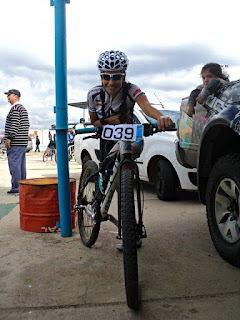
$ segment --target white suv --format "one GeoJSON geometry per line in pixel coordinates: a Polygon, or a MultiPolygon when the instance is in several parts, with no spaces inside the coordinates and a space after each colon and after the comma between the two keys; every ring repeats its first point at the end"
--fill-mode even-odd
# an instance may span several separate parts
{"type": "MultiPolygon", "coordinates": [[[[148,137],[144,137],[144,147],[140,157],[136,161],[137,165],[138,163],[140,179],[147,182],[154,183],[157,196],[161,200],[173,200],[176,195],[177,188],[181,188],[185,190],[197,190],[196,181],[196,169],[189,169],[184,167],[177,161],[175,153],[175,143],[177,139],[176,131],[169,131],[167,132],[160,132],[148,137]]],[[[75,139],[74,154],[76,162],[82,164],[90,158],[98,164],[99,162],[99,139],[82,139],[90,134],[76,134],[75,139]]],[[[157,121],[146,116],[139,107],[134,107],[134,119],[136,123],[143,123],[157,121]]],[[[176,124],[179,117],[179,111],[161,110],[163,114],[171,117],[176,124]]]]}

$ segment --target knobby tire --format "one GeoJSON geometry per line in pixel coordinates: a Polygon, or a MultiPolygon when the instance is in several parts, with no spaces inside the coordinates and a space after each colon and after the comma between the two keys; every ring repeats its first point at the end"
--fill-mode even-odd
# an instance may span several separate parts
{"type": "Polygon", "coordinates": [[[134,182],[133,173],[131,169],[122,169],[121,174],[121,211],[122,225],[123,247],[123,257],[124,269],[125,285],[127,301],[128,306],[132,309],[138,309],[139,298],[138,297],[138,267],[137,256],[136,233],[136,220],[135,216],[134,193],[134,182]]]}
{"type": "MultiPolygon", "coordinates": [[[[78,195],[78,204],[87,204],[87,208],[92,211],[95,210],[97,215],[96,220],[94,226],[92,217],[88,216],[86,212],[83,208],[78,209],[78,223],[80,236],[82,241],[85,246],[90,247],[95,243],[98,237],[99,232],[100,228],[100,211],[99,204],[95,197],[99,189],[98,180],[98,176],[93,176],[85,188],[83,193],[80,198],[78,195]]],[[[83,186],[89,176],[99,169],[97,165],[94,161],[90,160],[84,164],[80,178],[78,193],[79,193],[83,186]]]]}

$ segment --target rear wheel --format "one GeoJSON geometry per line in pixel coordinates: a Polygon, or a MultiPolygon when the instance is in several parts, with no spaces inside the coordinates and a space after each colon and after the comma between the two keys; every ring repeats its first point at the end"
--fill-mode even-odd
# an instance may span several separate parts
{"type": "Polygon", "coordinates": [[[43,155],[43,162],[46,162],[48,159],[48,153],[45,151],[43,155]]]}
{"type": "Polygon", "coordinates": [[[172,200],[176,197],[177,179],[176,174],[173,168],[170,163],[166,160],[163,159],[158,161],[155,179],[155,190],[157,195],[160,200],[172,200]]]}
{"type": "Polygon", "coordinates": [[[133,309],[138,309],[138,273],[137,250],[137,246],[136,242],[137,240],[135,211],[134,196],[134,180],[133,173],[131,169],[123,169],[121,172],[121,211],[122,225],[123,247],[123,260],[124,266],[125,286],[126,290],[127,302],[128,306],[133,309]]]}
{"type": "Polygon", "coordinates": [[[82,188],[87,180],[92,174],[98,170],[98,167],[94,161],[90,160],[91,161],[87,161],[83,167],[81,175],[79,184],[78,197],[78,204],[86,206],[78,210],[78,220],[79,230],[82,242],[88,247],[91,247],[96,241],[99,233],[100,227],[100,209],[99,202],[96,197],[100,192],[98,182],[98,175],[91,177],[84,190],[82,195],[79,194],[82,188]]]}
{"type": "Polygon", "coordinates": [[[214,166],[211,172],[208,182],[206,193],[206,203],[208,224],[211,237],[217,251],[225,260],[238,267],[240,267],[240,216],[239,212],[240,204],[240,154],[230,154],[220,158],[214,166]]]}

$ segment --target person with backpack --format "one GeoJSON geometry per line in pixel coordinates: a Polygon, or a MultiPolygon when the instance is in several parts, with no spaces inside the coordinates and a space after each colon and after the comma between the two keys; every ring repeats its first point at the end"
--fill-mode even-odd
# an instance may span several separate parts
{"type": "MultiPolygon", "coordinates": [[[[101,84],[94,87],[88,92],[87,105],[92,125],[99,126],[110,124],[117,124],[132,123],[133,109],[136,102],[146,115],[150,116],[158,121],[158,130],[163,132],[172,128],[172,122],[171,118],[163,116],[161,112],[152,106],[148,100],[144,92],[136,85],[126,81],[126,71],[128,67],[128,59],[125,53],[117,50],[111,50],[101,53],[98,59],[97,64],[100,74],[101,84]]],[[[143,146],[141,141],[135,141],[133,148],[138,156],[141,153],[143,146]]]]}

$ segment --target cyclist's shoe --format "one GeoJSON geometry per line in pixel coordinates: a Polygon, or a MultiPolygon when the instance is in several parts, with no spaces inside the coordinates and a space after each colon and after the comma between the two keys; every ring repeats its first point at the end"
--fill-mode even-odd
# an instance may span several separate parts
{"type": "MultiPolygon", "coordinates": [[[[120,242],[120,243],[116,245],[116,247],[119,251],[123,251],[123,242],[120,242]]],[[[141,247],[142,243],[142,239],[140,239],[136,241],[137,248],[141,247]]]]}
{"type": "Polygon", "coordinates": [[[123,249],[123,242],[121,242],[117,244],[116,247],[119,251],[122,251],[123,249]]]}

